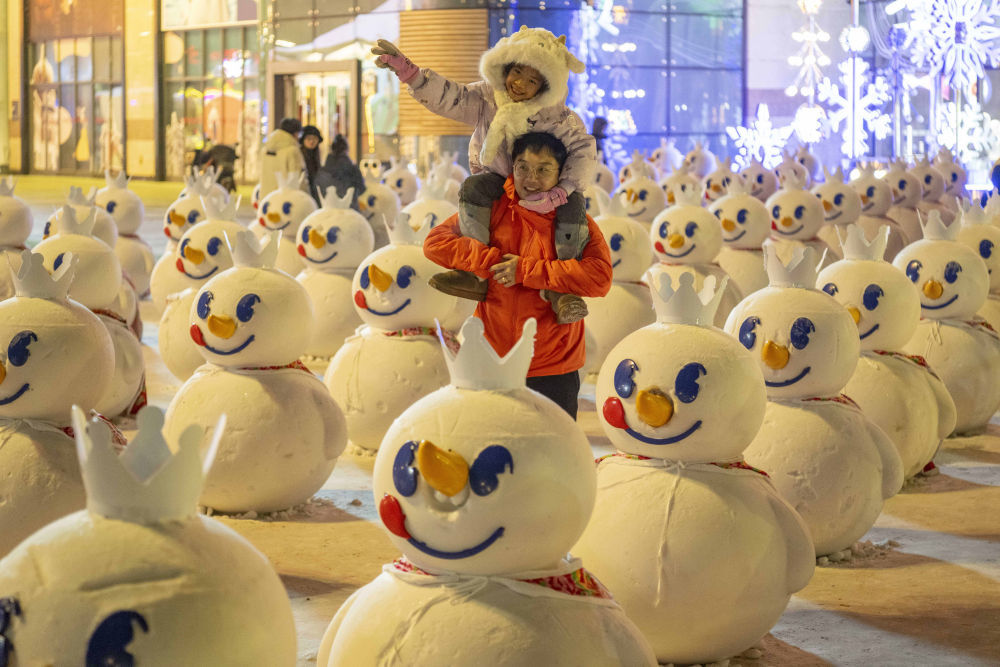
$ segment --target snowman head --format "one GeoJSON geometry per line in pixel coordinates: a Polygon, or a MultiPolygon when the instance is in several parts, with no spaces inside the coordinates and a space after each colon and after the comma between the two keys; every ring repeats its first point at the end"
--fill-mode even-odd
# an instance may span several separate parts
{"type": "Polygon", "coordinates": [[[768,199],[765,205],[771,214],[772,235],[776,238],[803,241],[813,239],[823,224],[824,218],[824,209],[819,199],[804,188],[805,184],[796,174],[790,172],[785,179],[783,186],[768,199]]]}
{"type": "Polygon", "coordinates": [[[933,162],[934,167],[940,171],[944,178],[944,197],[949,198],[964,198],[966,193],[967,173],[956,161],[948,148],[941,147],[933,162]]]}
{"type": "Polygon", "coordinates": [[[335,271],[356,268],[365,257],[373,251],[374,237],[371,227],[366,219],[349,207],[353,197],[353,188],[349,188],[342,199],[337,196],[335,190],[331,188],[324,194],[322,207],[304,219],[297,232],[297,250],[302,259],[305,268],[320,271],[335,271]]]}
{"type": "Polygon", "coordinates": [[[659,185],[663,192],[665,198],[666,206],[673,206],[682,200],[689,201],[695,197],[700,204],[703,188],[702,183],[698,178],[687,171],[686,167],[682,167],[660,180],[659,185]]]}
{"type": "Polygon", "coordinates": [[[774,172],[779,182],[783,187],[786,186],[786,181],[791,178],[795,184],[795,187],[808,188],[811,184],[812,180],[810,172],[803,165],[799,163],[791,153],[784,151],[782,162],[775,168],[774,172]]]}
{"type": "Polygon", "coordinates": [[[191,226],[206,219],[206,215],[201,198],[217,196],[213,193],[212,183],[202,175],[189,175],[186,180],[186,186],[177,200],[172,203],[165,213],[164,222],[164,232],[167,237],[178,242],[183,235],[191,226]]]}
{"type": "Polygon", "coordinates": [[[892,205],[893,199],[892,187],[886,181],[875,176],[874,167],[870,164],[859,166],[859,176],[849,184],[861,200],[861,215],[876,217],[884,216],[892,205]]]}
{"type": "Polygon", "coordinates": [[[889,233],[889,226],[880,226],[878,235],[870,242],[865,238],[863,230],[855,224],[838,230],[845,259],[833,263],[821,271],[815,286],[827,293],[846,308],[856,323],[862,350],[899,350],[908,342],[916,329],[920,316],[920,304],[918,294],[913,285],[900,270],[883,260],[889,233]]]}
{"type": "Polygon", "coordinates": [[[903,271],[920,292],[921,316],[930,319],[968,319],[973,318],[988,296],[990,277],[985,263],[978,251],[957,241],[960,225],[956,222],[947,227],[942,221],[939,212],[933,209],[926,219],[921,221],[924,235],[922,239],[903,248],[893,261],[894,266],[903,271]]]}
{"type": "Polygon", "coordinates": [[[604,159],[599,156],[594,171],[594,181],[587,189],[595,187],[606,193],[610,193],[614,190],[616,181],[613,172],[600,160],[604,159]]]}
{"type": "Polygon", "coordinates": [[[67,205],[63,207],[57,232],[39,243],[34,250],[44,258],[46,266],[53,271],[58,270],[69,254],[78,258],[74,279],[69,291],[69,296],[90,309],[106,309],[116,298],[122,281],[122,269],[113,248],[92,235],[97,208],[91,207],[87,217],[78,220],[76,209],[67,205]]]}
{"type": "Polygon", "coordinates": [[[276,173],[278,188],[264,197],[260,205],[258,220],[260,226],[270,231],[279,231],[287,238],[292,239],[302,220],[317,209],[317,205],[309,193],[300,188],[305,175],[301,173],[293,174],[276,173]]]}
{"type": "Polygon", "coordinates": [[[590,217],[595,217],[606,208],[605,200],[610,200],[610,195],[598,185],[590,185],[583,191],[584,205],[584,209],[590,217]]]}
{"type": "Polygon", "coordinates": [[[291,363],[303,354],[311,338],[314,318],[310,299],[304,288],[293,278],[274,268],[281,233],[272,230],[261,242],[250,231],[242,230],[232,239],[234,266],[209,279],[197,292],[190,315],[190,333],[206,361],[225,367],[271,366],[291,363]]]}
{"type": "Polygon", "coordinates": [[[435,573],[501,575],[555,567],[582,533],[592,510],[596,492],[596,475],[588,442],[580,428],[558,406],[523,385],[533,351],[534,320],[526,321],[520,341],[501,359],[484,338],[482,321],[471,317],[462,328],[463,346],[456,357],[444,350],[453,383],[419,400],[396,419],[383,440],[374,464],[373,488],[382,521],[394,545],[416,566],[435,573]]]}
{"type": "Polygon", "coordinates": [[[854,372],[861,351],[857,326],[848,311],[829,295],[814,288],[820,259],[813,248],[796,244],[778,246],[769,241],[763,247],[770,285],[748,296],[731,311],[724,329],[756,356],[765,381],[768,398],[777,399],[832,396],[840,392],[854,372]]]}
{"type": "Polygon", "coordinates": [[[763,202],[776,192],[779,186],[777,175],[772,170],[768,169],[757,159],[753,159],[749,165],[740,172],[743,179],[750,187],[749,193],[756,198],[763,202]]]}
{"type": "Polygon", "coordinates": [[[21,268],[14,277],[16,295],[0,303],[0,417],[38,419],[65,425],[69,423],[71,406],[77,404],[89,409],[94,407],[112,382],[115,359],[113,344],[103,323],[86,308],[68,298],[69,285],[74,279],[75,259],[72,254],[66,255],[59,268],[50,274],[45,268],[41,254],[23,251],[21,255],[21,268]]]}
{"type": "Polygon", "coordinates": [[[759,249],[764,240],[769,236],[771,219],[766,206],[758,199],[750,194],[750,188],[747,184],[734,181],[729,187],[727,195],[713,202],[708,209],[718,219],[722,229],[722,240],[727,247],[743,249],[759,249]]]}
{"type": "Polygon", "coordinates": [[[807,146],[803,145],[798,148],[793,157],[806,171],[810,180],[815,181],[818,174],[819,160],[809,151],[807,146]]]}
{"type": "Polygon", "coordinates": [[[652,292],[658,321],[628,335],[609,354],[600,371],[595,390],[603,429],[617,450],[638,455],[691,462],[728,461],[738,457],[757,432],[763,419],[766,399],[762,375],[754,357],[729,336],[711,326],[726,283],[716,286],[715,277],[707,277],[701,294],[694,292],[694,275],[682,273],[676,286],[668,274],[659,274],[660,282],[652,292]]]}
{"type": "Polygon", "coordinates": [[[926,157],[924,157],[914,165],[910,172],[918,181],[921,187],[923,201],[932,202],[938,202],[944,193],[945,187],[944,175],[939,170],[932,166],[926,157]]]}
{"type": "Polygon", "coordinates": [[[634,150],[631,161],[622,166],[618,173],[618,179],[619,183],[624,183],[635,176],[643,176],[650,179],[657,179],[657,173],[653,164],[647,160],[643,154],[638,150],[634,150]]]}
{"type": "Polygon", "coordinates": [[[650,222],[665,207],[666,197],[664,193],[654,180],[644,175],[637,175],[622,183],[615,192],[614,196],[620,199],[625,207],[626,213],[630,218],[643,222],[650,222]]]}
{"type": "Polygon", "coordinates": [[[70,186],[66,205],[57,209],[47,220],[43,228],[42,239],[47,238],[58,231],[63,210],[67,205],[74,210],[77,220],[81,220],[89,216],[93,208],[95,218],[91,234],[114,249],[118,235],[118,229],[111,215],[103,208],[95,205],[96,195],[96,190],[92,189],[89,194],[85,195],[80,187],[70,186]]]}
{"type": "Polygon", "coordinates": [[[14,179],[8,176],[0,179],[0,246],[23,246],[31,232],[33,220],[30,208],[20,199],[14,196],[14,179]]]}
{"type": "MultiPolygon", "coordinates": [[[[398,213],[405,213],[418,229],[423,229],[425,233],[459,211],[456,205],[442,198],[428,198],[420,197],[402,208],[398,213]]],[[[386,220],[394,220],[395,216],[385,216],[386,220]]]]}
{"type": "Polygon", "coordinates": [[[670,207],[661,212],[652,222],[649,235],[658,261],[670,264],[684,264],[709,263],[714,260],[722,245],[721,229],[718,221],[713,214],[699,205],[688,203],[670,207]]]}
{"type": "Polygon", "coordinates": [[[230,213],[235,211],[238,198],[225,205],[226,209],[216,208],[223,203],[218,199],[204,198],[204,204],[208,213],[208,219],[190,228],[181,238],[177,251],[176,269],[192,280],[202,282],[233,266],[233,260],[227,237],[233,239],[246,228],[231,219],[230,213]]]}
{"type": "Polygon", "coordinates": [[[821,202],[824,213],[824,223],[831,225],[846,225],[856,222],[861,214],[862,205],[861,198],[851,186],[845,184],[843,180],[843,171],[839,166],[831,172],[824,168],[825,182],[814,187],[812,191],[821,202]]]}
{"type": "Polygon", "coordinates": [[[688,171],[700,179],[705,177],[715,169],[716,163],[715,156],[705,147],[699,142],[696,142],[694,148],[684,156],[682,166],[686,166],[688,171]]]}
{"type": "Polygon", "coordinates": [[[145,213],[143,202],[139,196],[128,189],[128,178],[124,171],[120,171],[116,176],[112,176],[110,171],[105,171],[106,186],[96,192],[95,204],[110,214],[116,225],[119,232],[125,234],[135,234],[143,221],[145,213]]]}
{"type": "Polygon", "coordinates": [[[383,171],[382,161],[374,155],[368,155],[361,158],[358,163],[358,167],[367,185],[368,181],[377,181],[380,177],[383,171]]]}
{"type": "Polygon", "coordinates": [[[685,158],[676,147],[673,139],[668,139],[660,137],[660,146],[652,152],[650,159],[653,164],[658,166],[661,173],[666,173],[678,169],[685,158]]]}
{"type": "Polygon", "coordinates": [[[957,240],[976,252],[986,265],[989,278],[989,287],[990,293],[1000,291],[1000,228],[992,225],[989,213],[982,208],[978,201],[963,203],[961,226],[957,235],[957,240]]]}
{"type": "Polygon", "coordinates": [[[390,168],[381,176],[381,183],[387,186],[397,195],[400,205],[407,205],[415,199],[419,188],[419,181],[417,177],[409,168],[408,162],[390,157],[390,168]]]}
{"type": "Polygon", "coordinates": [[[906,170],[906,164],[900,160],[893,162],[889,170],[881,177],[890,187],[892,192],[892,206],[903,208],[915,208],[922,196],[922,191],[920,182],[916,176],[906,170]]]}
{"type": "Polygon", "coordinates": [[[610,248],[614,281],[638,282],[653,261],[653,255],[649,240],[649,234],[643,225],[627,216],[622,202],[618,199],[612,199],[604,195],[601,205],[601,215],[594,218],[610,248]]]}
{"type": "Polygon", "coordinates": [[[718,164],[718,168],[713,172],[706,176],[703,182],[703,187],[705,195],[705,199],[709,202],[713,202],[726,195],[731,184],[736,181],[742,181],[742,177],[738,174],[732,171],[731,164],[731,158],[725,157],[718,164]]]}
{"type": "Polygon", "coordinates": [[[251,202],[253,207],[255,211],[259,210],[260,196],[260,185],[261,184],[257,183],[254,188],[251,195],[251,202]]]}
{"type": "Polygon", "coordinates": [[[393,189],[386,185],[376,182],[366,183],[366,190],[358,196],[358,207],[360,212],[370,224],[378,224],[381,218],[394,219],[400,208],[399,199],[393,189]]]}

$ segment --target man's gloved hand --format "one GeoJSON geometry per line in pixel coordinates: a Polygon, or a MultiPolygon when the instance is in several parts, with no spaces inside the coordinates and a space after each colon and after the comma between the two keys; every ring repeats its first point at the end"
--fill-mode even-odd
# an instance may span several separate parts
{"type": "Polygon", "coordinates": [[[535,212],[545,214],[554,211],[557,207],[567,203],[567,195],[564,189],[558,186],[549,190],[538,194],[530,199],[520,199],[518,204],[522,207],[535,212]]]}
{"type": "Polygon", "coordinates": [[[376,46],[371,48],[371,53],[376,55],[375,63],[378,67],[391,69],[399,79],[401,83],[407,83],[419,74],[419,68],[403,55],[396,46],[387,40],[379,39],[376,46]]]}

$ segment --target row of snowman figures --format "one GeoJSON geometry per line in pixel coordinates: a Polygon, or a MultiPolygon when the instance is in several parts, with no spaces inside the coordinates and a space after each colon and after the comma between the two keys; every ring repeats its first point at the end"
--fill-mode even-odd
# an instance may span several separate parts
{"type": "MultiPolygon", "coordinates": [[[[195,515],[196,503],[230,511],[283,509],[307,499],[324,483],[348,440],[376,454],[373,486],[383,524],[404,556],[346,602],[324,639],[319,664],[465,664],[484,659],[501,664],[636,664],[709,662],[751,647],[777,621],[791,594],[808,583],[817,555],[838,558],[874,523],[884,501],[927,465],[945,435],[980,429],[999,405],[1000,340],[979,317],[991,280],[990,252],[1000,229],[975,205],[949,227],[932,211],[921,234],[887,263],[888,225],[869,240],[860,225],[840,229],[844,259],[823,268],[813,246],[766,244],[759,257],[771,282],[733,305],[716,329],[728,281],[661,262],[646,277],[654,317],[610,345],[597,378],[598,416],[617,452],[593,468],[586,436],[553,405],[523,387],[533,331],[504,360],[496,357],[473,319],[462,328],[462,347],[442,331],[443,349],[431,335],[432,318],[461,322],[463,306],[425,284],[436,268],[419,249],[432,220],[412,210],[389,227],[392,242],[376,251],[369,221],[332,196],[289,244],[271,230],[271,198],[261,200],[258,235],[229,226],[236,206],[204,195],[207,222],[222,228],[198,242],[182,237],[170,261],[177,274],[203,275],[177,319],[205,363],[184,383],[164,417],[151,408],[139,413],[140,433],[128,448],[107,425],[71,408],[97,408],[116,376],[120,345],[102,311],[121,303],[121,271],[98,290],[90,273],[110,273],[112,246],[91,237],[97,214],[64,208],[34,252],[21,251],[10,297],[0,303],[0,340],[8,341],[4,378],[0,496],[0,607],[3,648],[14,661],[98,664],[145,650],[172,663],[292,664],[295,632],[281,587],[261,556],[213,520],[195,515]],[[312,305],[305,285],[277,268],[282,245],[294,245],[299,261],[353,253],[348,294],[365,327],[336,351],[323,385],[298,362],[312,339],[312,305]],[[618,601],[568,553],[570,549],[585,560],[618,601]],[[57,623],[70,629],[55,643],[46,629],[57,623]],[[968,229],[984,236],[978,244],[961,237],[968,229]],[[177,646],[178,628],[191,640],[177,646]]],[[[728,217],[685,220],[681,240],[664,220],[645,227],[611,210],[627,202],[627,191],[600,222],[614,254],[616,284],[635,285],[649,265],[649,249],[683,249],[688,227],[726,230],[728,217]],[[619,268],[632,264],[643,270],[620,281],[619,268]]],[[[127,333],[127,315],[113,323],[127,333]]]]}

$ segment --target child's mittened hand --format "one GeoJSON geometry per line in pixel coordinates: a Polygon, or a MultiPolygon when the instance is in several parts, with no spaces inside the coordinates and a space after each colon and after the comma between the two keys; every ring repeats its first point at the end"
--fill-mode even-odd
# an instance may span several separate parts
{"type": "Polygon", "coordinates": [[[520,199],[518,204],[522,207],[535,212],[544,214],[554,211],[557,207],[567,203],[568,198],[565,190],[557,186],[549,190],[541,193],[530,199],[520,199]]]}
{"type": "Polygon", "coordinates": [[[376,46],[371,48],[371,53],[379,56],[374,60],[377,67],[384,68],[388,68],[393,71],[402,83],[406,83],[413,79],[419,71],[419,68],[403,55],[395,45],[386,40],[379,39],[376,46]]]}

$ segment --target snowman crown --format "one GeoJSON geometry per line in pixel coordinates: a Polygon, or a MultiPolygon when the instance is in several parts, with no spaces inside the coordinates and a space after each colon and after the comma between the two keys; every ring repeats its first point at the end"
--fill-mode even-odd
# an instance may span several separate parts
{"type": "Polygon", "coordinates": [[[778,168],[780,172],[779,178],[781,186],[784,190],[805,190],[806,186],[805,178],[796,170],[790,168],[781,170],[781,168],[786,163],[782,163],[778,168]]]}
{"type": "Polygon", "coordinates": [[[818,252],[812,247],[793,242],[779,242],[769,239],[763,243],[762,248],[770,286],[783,287],[795,287],[807,289],[814,289],[820,265],[825,257],[826,253],[818,257],[818,252]],[[790,255],[787,261],[782,259],[781,254],[790,255]]]}
{"type": "Polygon", "coordinates": [[[824,176],[827,183],[834,181],[840,183],[844,183],[844,173],[842,167],[838,166],[832,171],[824,164],[823,169],[824,176]]]}
{"type": "Polygon", "coordinates": [[[236,221],[236,214],[241,200],[241,196],[227,200],[216,191],[212,191],[200,197],[207,219],[231,221],[236,221]]]}
{"type": "Polygon", "coordinates": [[[915,169],[925,170],[931,167],[930,161],[928,159],[926,155],[925,155],[913,165],[915,169]]]}
{"type": "Polygon", "coordinates": [[[678,189],[674,190],[675,206],[679,206],[683,205],[700,207],[704,193],[703,189],[699,183],[698,187],[693,187],[682,190],[678,189]]]}
{"type": "Polygon", "coordinates": [[[751,190],[751,186],[747,183],[745,178],[733,178],[727,188],[727,194],[732,195],[750,195],[751,190]]]}
{"type": "Polygon", "coordinates": [[[14,193],[15,182],[12,176],[7,176],[0,179],[0,196],[11,197],[15,194],[14,193]]]}
{"type": "Polygon", "coordinates": [[[186,195],[193,197],[198,197],[212,193],[216,177],[214,166],[208,166],[203,173],[197,173],[192,167],[192,173],[190,179],[186,179],[187,190],[186,195]]]}
{"type": "Polygon", "coordinates": [[[970,227],[978,225],[990,224],[991,218],[989,209],[990,203],[987,203],[985,210],[977,198],[967,202],[959,198],[955,198],[961,214],[960,223],[962,227],[970,227]]]}
{"type": "Polygon", "coordinates": [[[320,198],[321,204],[321,208],[328,209],[336,209],[340,210],[349,208],[353,199],[355,188],[353,187],[348,188],[343,197],[339,197],[336,191],[336,187],[331,185],[325,189],[320,198]]]}
{"type": "Polygon", "coordinates": [[[79,206],[93,206],[96,198],[96,190],[92,187],[88,194],[89,195],[84,195],[82,188],[75,186],[70,186],[67,198],[67,203],[79,206]]]}
{"type": "Polygon", "coordinates": [[[888,225],[880,225],[875,236],[870,243],[866,238],[863,230],[859,225],[851,223],[844,230],[842,226],[834,226],[843,251],[844,260],[854,260],[883,261],[890,231],[888,225]]]}
{"type": "Polygon", "coordinates": [[[875,166],[873,162],[862,162],[857,165],[858,172],[858,176],[856,180],[875,178],[875,166]]]}
{"type": "Polygon", "coordinates": [[[112,176],[111,171],[106,169],[104,173],[105,177],[105,181],[108,188],[127,189],[129,179],[124,170],[118,172],[116,175],[112,176]]]}
{"type": "Polygon", "coordinates": [[[71,205],[67,204],[62,207],[58,222],[59,232],[62,234],[68,234],[84,236],[92,236],[94,226],[96,222],[96,207],[91,207],[86,217],[81,220],[77,218],[76,210],[71,205]]]}
{"type": "Polygon", "coordinates": [[[410,225],[410,213],[401,211],[396,214],[395,220],[391,223],[383,214],[383,221],[388,232],[390,244],[397,246],[414,245],[421,246],[430,229],[429,225],[422,220],[419,228],[415,229],[410,225]]]}
{"type": "Polygon", "coordinates": [[[75,268],[78,258],[73,253],[67,253],[64,257],[60,267],[50,274],[44,267],[42,255],[25,250],[20,253],[21,261],[21,267],[16,273],[12,271],[16,297],[22,297],[64,300],[68,299],[68,292],[75,274],[75,268]]]}
{"type": "Polygon", "coordinates": [[[934,163],[947,164],[954,164],[955,162],[952,152],[947,147],[940,147],[934,159],[934,163]]]}
{"type": "Polygon", "coordinates": [[[621,199],[617,197],[612,198],[607,192],[600,188],[594,188],[592,192],[598,206],[601,216],[606,217],[626,217],[627,214],[625,206],[621,199]]]}
{"type": "Polygon", "coordinates": [[[277,230],[269,230],[259,239],[254,233],[248,230],[240,230],[233,239],[228,233],[223,232],[232,251],[234,266],[253,268],[274,269],[277,260],[279,243],[281,242],[281,232],[277,230]]]}
{"type": "Polygon", "coordinates": [[[918,217],[923,233],[923,238],[930,240],[948,240],[952,241],[956,240],[959,229],[961,225],[957,224],[945,225],[938,210],[933,209],[924,217],[919,210],[917,211],[918,217]]]}
{"type": "Polygon", "coordinates": [[[303,181],[305,174],[302,172],[277,172],[275,175],[276,182],[278,186],[278,189],[299,189],[303,181]]]}
{"type": "Polygon", "coordinates": [[[195,423],[184,429],[173,448],[169,445],[163,435],[164,413],[160,408],[148,405],[137,414],[138,432],[120,455],[113,449],[109,427],[98,419],[88,419],[82,409],[73,405],[72,418],[76,448],[87,497],[87,507],[90,512],[104,517],[138,523],[151,523],[181,519],[195,515],[205,476],[215,457],[226,421],[223,414],[214,427],[211,443],[203,460],[200,452],[204,429],[195,423]]]}
{"type": "Polygon", "coordinates": [[[530,366],[534,350],[534,340],[537,327],[535,318],[526,319],[522,327],[521,337],[505,356],[500,357],[484,335],[484,325],[481,319],[471,316],[465,320],[461,329],[462,344],[457,353],[453,354],[446,345],[443,330],[438,322],[438,334],[453,386],[466,389],[506,391],[525,387],[526,375],[530,366]]]}
{"type": "Polygon", "coordinates": [[[671,275],[664,272],[659,274],[657,287],[652,289],[653,303],[659,322],[675,324],[686,324],[707,327],[713,326],[714,319],[728,281],[728,276],[718,284],[715,276],[706,276],[701,292],[696,292],[694,288],[695,275],[690,272],[681,273],[677,279],[677,285],[675,290],[671,275]]]}

